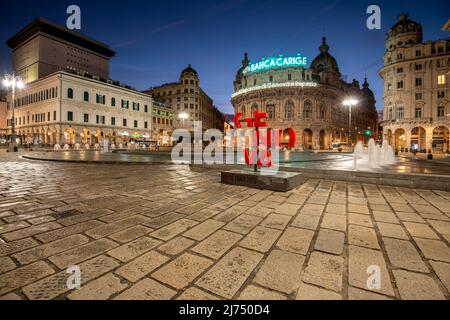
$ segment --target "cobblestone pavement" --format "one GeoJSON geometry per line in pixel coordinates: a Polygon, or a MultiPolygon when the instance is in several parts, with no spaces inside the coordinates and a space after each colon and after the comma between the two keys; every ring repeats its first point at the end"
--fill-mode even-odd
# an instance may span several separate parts
{"type": "Polygon", "coordinates": [[[301,187],[288,193],[277,193],[220,184],[218,171],[166,165],[107,165],[55,163],[20,160],[10,155],[0,155],[0,299],[450,299],[450,192],[418,190],[329,181],[309,180],[301,187]],[[81,271],[81,290],[69,290],[66,284],[71,274],[66,269],[78,265],[81,271]],[[379,289],[370,290],[367,284],[379,271],[381,281],[379,289]],[[367,273],[371,266],[375,266],[375,274],[367,273]]]}

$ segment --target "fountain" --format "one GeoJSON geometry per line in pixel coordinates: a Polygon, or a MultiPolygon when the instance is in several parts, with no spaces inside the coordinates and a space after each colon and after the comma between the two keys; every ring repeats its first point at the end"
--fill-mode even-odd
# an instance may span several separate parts
{"type": "Polygon", "coordinates": [[[100,145],[97,143],[95,144],[94,145],[94,149],[96,150],[100,149],[100,145]]]}
{"type": "Polygon", "coordinates": [[[85,146],[84,146],[86,150],[89,150],[90,148],[89,144],[85,144],[85,146]]]}
{"type": "Polygon", "coordinates": [[[119,145],[119,149],[123,149],[123,144],[121,142],[119,145]]]}
{"type": "Polygon", "coordinates": [[[59,144],[55,144],[54,146],[54,150],[57,151],[61,150],[61,146],[59,144]]]}
{"type": "Polygon", "coordinates": [[[116,145],[114,144],[115,143],[111,144],[111,150],[115,150],[116,149],[116,145]]]}
{"type": "Polygon", "coordinates": [[[358,142],[355,147],[353,155],[354,165],[354,169],[376,169],[386,165],[392,164],[396,162],[394,152],[392,148],[388,143],[387,140],[384,140],[382,146],[377,145],[374,139],[371,139],[368,144],[368,148],[366,150],[363,146],[362,142],[358,142]]]}
{"type": "Polygon", "coordinates": [[[76,143],[74,147],[75,150],[79,150],[80,148],[80,144],[78,143],[76,143]]]}
{"type": "Polygon", "coordinates": [[[67,144],[64,145],[64,150],[66,150],[66,151],[70,149],[70,146],[67,144]]]}

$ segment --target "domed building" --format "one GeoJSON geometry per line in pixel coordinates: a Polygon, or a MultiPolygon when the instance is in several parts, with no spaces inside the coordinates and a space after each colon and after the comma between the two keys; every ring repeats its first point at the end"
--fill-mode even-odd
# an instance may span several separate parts
{"type": "Polygon", "coordinates": [[[430,150],[435,153],[444,153],[449,151],[450,108],[449,96],[450,48],[450,40],[440,40],[423,42],[422,25],[408,18],[407,14],[402,14],[394,25],[389,30],[386,36],[386,51],[384,57],[384,66],[379,72],[384,82],[383,120],[382,124],[384,138],[400,152],[415,150],[421,152],[430,150]]]}
{"type": "MultiPolygon", "coordinates": [[[[366,79],[361,89],[358,80],[348,83],[342,79],[337,61],[330,53],[330,47],[323,37],[318,56],[314,58],[309,67],[307,58],[299,54],[292,57],[277,56],[268,58],[263,58],[259,61],[251,63],[246,53],[242,62],[242,67],[238,70],[234,83],[234,91],[231,102],[236,113],[242,113],[244,117],[252,117],[255,111],[268,113],[268,127],[275,129],[282,129],[286,133],[293,129],[296,133],[296,141],[295,148],[304,150],[317,149],[330,150],[333,144],[338,143],[346,144],[350,130],[353,144],[357,141],[361,140],[365,142],[371,137],[377,137],[378,122],[374,96],[366,79]],[[349,109],[343,105],[343,101],[350,97],[358,100],[358,104],[352,108],[352,127],[349,131],[349,109]]],[[[282,134],[282,143],[287,145],[288,135],[282,134]]]]}

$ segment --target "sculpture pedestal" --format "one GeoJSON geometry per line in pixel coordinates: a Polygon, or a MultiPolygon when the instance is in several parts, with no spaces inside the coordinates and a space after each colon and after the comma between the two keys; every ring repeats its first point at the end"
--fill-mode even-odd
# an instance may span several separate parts
{"type": "Polygon", "coordinates": [[[304,181],[301,173],[287,172],[257,172],[242,170],[232,170],[230,171],[225,171],[221,172],[221,183],[248,187],[258,189],[264,189],[279,192],[286,192],[303,184],[304,181]]]}

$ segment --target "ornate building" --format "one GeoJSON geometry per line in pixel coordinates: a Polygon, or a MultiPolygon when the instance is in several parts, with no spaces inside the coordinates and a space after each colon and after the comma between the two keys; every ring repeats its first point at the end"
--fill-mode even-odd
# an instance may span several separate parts
{"type": "MultiPolygon", "coordinates": [[[[246,53],[242,63],[242,67],[238,70],[234,84],[234,93],[231,101],[236,113],[242,113],[245,117],[249,117],[256,111],[267,112],[269,117],[268,124],[270,128],[283,129],[285,133],[290,129],[296,130],[296,149],[331,149],[333,143],[347,143],[348,131],[352,132],[353,143],[358,140],[367,141],[369,137],[377,137],[378,123],[374,97],[366,78],[361,89],[356,79],[351,84],[343,80],[336,60],[329,52],[329,48],[324,37],[323,42],[319,49],[319,54],[307,68],[307,59],[299,55],[295,57],[285,57],[281,56],[268,58],[251,64],[246,53]],[[348,107],[343,106],[343,101],[350,97],[358,100],[358,104],[352,108],[352,125],[349,131],[349,112],[348,107]]],[[[283,134],[281,143],[287,143],[287,136],[283,134]]]]}
{"type": "MultiPolygon", "coordinates": [[[[53,145],[54,144],[90,144],[101,143],[105,137],[112,143],[126,143],[132,140],[150,140],[152,130],[152,98],[147,95],[117,81],[109,79],[109,58],[116,54],[109,47],[97,41],[49,22],[39,17],[7,41],[13,52],[13,69],[15,74],[23,76],[26,87],[17,91],[14,104],[16,133],[22,143],[53,145]]],[[[7,135],[11,135],[12,113],[11,106],[12,98],[9,94],[8,101],[7,135]]]]}
{"type": "Polygon", "coordinates": [[[407,15],[401,14],[397,23],[388,31],[386,39],[386,52],[384,56],[384,66],[379,72],[384,82],[384,101],[383,120],[382,124],[384,137],[399,151],[411,150],[439,152],[449,152],[450,107],[449,98],[450,40],[442,40],[422,42],[422,25],[409,19],[407,15]]]}
{"type": "Polygon", "coordinates": [[[213,105],[213,101],[202,89],[199,85],[200,81],[197,72],[190,65],[182,71],[178,82],[168,83],[157,87],[153,87],[143,93],[151,95],[155,100],[166,104],[172,107],[174,111],[174,115],[173,124],[174,128],[182,128],[193,129],[194,121],[202,121],[203,130],[205,130],[216,127],[217,112],[219,112],[213,105]]]}

